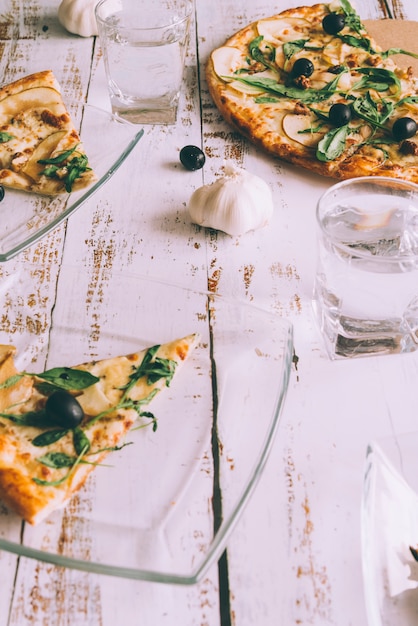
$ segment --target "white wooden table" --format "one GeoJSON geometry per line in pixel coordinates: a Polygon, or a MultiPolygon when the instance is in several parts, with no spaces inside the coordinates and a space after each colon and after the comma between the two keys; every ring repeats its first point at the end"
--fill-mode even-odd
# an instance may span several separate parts
{"type": "MultiPolygon", "coordinates": [[[[59,626],[280,626],[301,625],[366,626],[360,546],[360,506],[366,445],[372,437],[416,429],[418,354],[332,362],[326,357],[313,320],[310,302],[315,261],[314,212],[317,199],[331,182],[265,156],[229,128],[212,103],[205,84],[203,68],[210,51],[247,23],[302,3],[292,0],[227,0],[220,2],[197,0],[178,124],[168,127],[148,126],[138,147],[109,184],[61,226],[15,258],[0,265],[0,331],[20,340],[30,336],[34,364],[43,362],[48,350],[48,337],[57,289],[67,283],[66,267],[74,264],[93,285],[104,272],[138,272],[187,285],[245,299],[294,322],[296,356],[279,434],[258,488],[228,543],[226,560],[221,573],[214,566],[198,585],[183,587],[128,580],[66,569],[0,551],[0,626],[44,625],[59,626]],[[237,239],[201,229],[191,223],[185,206],[194,188],[213,180],[227,157],[268,181],[273,191],[275,211],[271,226],[237,239]],[[178,161],[179,150],[186,144],[201,145],[208,156],[203,171],[186,172],[178,161]]],[[[23,2],[0,0],[1,82],[6,83],[31,72],[51,68],[59,80],[66,98],[85,100],[108,109],[102,60],[97,40],[69,35],[57,22],[58,0],[23,2]]],[[[414,0],[358,0],[357,8],[363,20],[388,17],[418,20],[418,6],[414,0]]],[[[20,531],[0,507],[0,536],[15,541],[20,531]]],[[[60,298],[73,298],[76,288],[60,289],[60,298]]]]}

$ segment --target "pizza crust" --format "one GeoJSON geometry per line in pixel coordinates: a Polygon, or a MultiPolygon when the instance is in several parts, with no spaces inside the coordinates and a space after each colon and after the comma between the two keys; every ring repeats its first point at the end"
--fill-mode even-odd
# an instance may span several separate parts
{"type": "MultiPolygon", "coordinates": [[[[80,137],[62,98],[59,84],[52,71],[48,70],[27,76],[0,88],[0,134],[3,139],[0,143],[0,184],[16,189],[47,195],[55,195],[68,192],[66,178],[71,161],[75,157],[84,157],[85,153],[80,137]],[[63,163],[61,168],[55,173],[47,175],[43,174],[48,167],[38,161],[54,158],[71,149],[75,150],[63,163]]],[[[97,179],[89,164],[88,168],[82,169],[71,185],[70,191],[76,191],[92,184],[97,179]]]]}
{"type": "MultiPolygon", "coordinates": [[[[242,29],[227,40],[224,45],[212,52],[206,64],[206,78],[210,94],[223,117],[231,126],[257,146],[273,156],[321,175],[340,179],[369,175],[384,175],[418,182],[417,150],[402,151],[400,143],[393,144],[389,134],[393,120],[387,122],[387,135],[383,137],[379,151],[364,146],[371,130],[363,120],[357,119],[358,131],[349,133],[342,153],[330,160],[317,158],[316,149],[323,136],[333,128],[325,119],[332,103],[344,100],[341,90],[350,95],[360,93],[355,91],[356,85],[363,75],[356,72],[356,67],[374,68],[375,64],[396,75],[401,85],[398,101],[405,96],[418,96],[417,81],[406,67],[398,68],[391,57],[383,58],[378,54],[383,50],[365,30],[363,34],[376,54],[346,44],[339,38],[325,33],[322,27],[322,19],[331,9],[327,4],[318,4],[311,7],[301,7],[284,11],[271,17],[259,20],[242,29]],[[285,96],[275,96],[276,102],[271,102],[273,94],[254,90],[252,85],[240,89],[240,76],[266,77],[275,76],[279,84],[289,84],[291,65],[299,57],[309,57],[316,69],[306,85],[318,89],[335,78],[334,68],[343,65],[354,69],[341,74],[338,85],[341,89],[327,101],[305,105],[303,101],[285,96]],[[275,49],[273,72],[250,57],[249,44],[259,37],[263,38],[261,44],[275,49]],[[286,60],[283,54],[283,45],[298,39],[308,40],[312,47],[298,52],[291,58],[286,60]],[[316,121],[312,124],[312,108],[323,112],[323,118],[313,117],[316,121]],[[312,133],[309,128],[303,129],[305,121],[319,128],[319,132],[312,133]],[[300,130],[309,134],[307,142],[299,139],[300,130]]],[[[396,109],[396,117],[410,116],[418,120],[418,105],[403,105],[396,109]]],[[[390,91],[382,95],[396,102],[396,99],[390,91]]],[[[378,100],[380,95],[372,90],[372,95],[378,100]]]]}
{"type": "MultiPolygon", "coordinates": [[[[40,448],[33,445],[32,440],[41,433],[58,427],[52,424],[49,428],[40,429],[34,426],[23,426],[15,423],[4,415],[0,419],[0,498],[7,506],[30,524],[37,524],[43,520],[53,511],[65,506],[72,497],[83,485],[96,465],[78,463],[67,480],[57,485],[39,484],[33,480],[57,481],[68,472],[68,468],[57,469],[45,466],[37,459],[49,451],[74,455],[73,435],[71,430],[57,442],[40,448]]],[[[95,464],[99,464],[109,455],[109,450],[119,443],[139,417],[135,409],[111,409],[118,404],[123,392],[121,388],[129,382],[130,376],[142,362],[148,350],[131,354],[87,363],[72,368],[89,372],[98,378],[98,382],[81,391],[74,392],[86,415],[81,425],[90,442],[90,453],[95,464]],[[90,420],[105,411],[106,415],[89,425],[90,420]]],[[[33,378],[28,376],[11,386],[0,388],[0,400],[1,412],[24,415],[42,408],[47,398],[33,385],[33,378]]],[[[194,334],[160,346],[154,356],[177,363],[176,372],[197,344],[199,336],[194,334]]],[[[164,377],[151,384],[142,376],[128,394],[130,399],[137,400],[147,399],[150,394],[162,391],[166,385],[164,377]]],[[[0,384],[17,373],[13,360],[14,346],[0,346],[0,384]]]]}

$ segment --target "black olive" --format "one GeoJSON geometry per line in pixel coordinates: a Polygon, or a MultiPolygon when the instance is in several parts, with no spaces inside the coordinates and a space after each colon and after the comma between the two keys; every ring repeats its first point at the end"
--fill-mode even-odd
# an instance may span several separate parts
{"type": "Polygon", "coordinates": [[[336,34],[344,28],[345,24],[345,17],[342,13],[331,12],[324,17],[322,21],[322,26],[325,32],[329,34],[336,34]]]}
{"type": "Polygon", "coordinates": [[[346,104],[342,103],[335,103],[330,107],[329,114],[329,120],[333,126],[340,127],[346,125],[351,119],[352,115],[350,106],[346,104]]]}
{"type": "Polygon", "coordinates": [[[64,390],[57,390],[50,395],[45,406],[45,410],[48,416],[54,423],[65,428],[74,428],[80,424],[84,416],[83,410],[77,399],[68,392],[64,390]]]}
{"type": "Polygon", "coordinates": [[[187,145],[181,149],[180,154],[180,160],[185,168],[192,171],[197,170],[202,168],[205,162],[205,156],[201,149],[195,146],[191,145],[187,145]]]}
{"type": "Polygon", "coordinates": [[[3,185],[0,185],[0,202],[4,199],[5,191],[3,185]]]}
{"type": "Polygon", "coordinates": [[[407,117],[403,117],[396,120],[393,125],[392,130],[393,137],[398,141],[399,141],[413,137],[416,133],[418,128],[417,124],[413,118],[407,117]]]}
{"type": "Polygon", "coordinates": [[[314,65],[309,59],[305,58],[300,58],[295,61],[291,73],[293,77],[305,76],[307,77],[311,76],[314,71],[314,65]]]}

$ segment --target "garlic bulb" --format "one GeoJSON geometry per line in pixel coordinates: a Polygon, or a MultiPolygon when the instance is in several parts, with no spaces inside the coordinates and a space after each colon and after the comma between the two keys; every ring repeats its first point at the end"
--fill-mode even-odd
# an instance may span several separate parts
{"type": "Polygon", "coordinates": [[[94,36],[98,34],[94,10],[98,0],[62,0],[58,10],[58,21],[71,33],[86,37],[94,36]]]}
{"type": "Polygon", "coordinates": [[[267,183],[259,177],[249,173],[243,169],[229,163],[224,166],[225,175],[211,184],[203,186],[195,190],[190,199],[188,209],[193,222],[201,226],[213,228],[234,236],[241,235],[247,232],[267,225],[273,213],[273,203],[271,190],[267,183]]]}

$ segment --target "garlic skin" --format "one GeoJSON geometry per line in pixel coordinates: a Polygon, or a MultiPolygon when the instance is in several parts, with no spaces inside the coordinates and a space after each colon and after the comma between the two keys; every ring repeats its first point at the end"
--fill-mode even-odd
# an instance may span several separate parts
{"type": "Polygon", "coordinates": [[[258,177],[235,165],[229,163],[224,166],[225,175],[209,185],[205,185],[195,190],[190,199],[188,209],[193,222],[201,226],[207,227],[222,231],[232,236],[238,236],[267,225],[271,219],[274,209],[271,189],[265,181],[258,177]]]}
{"type": "Polygon", "coordinates": [[[98,33],[96,20],[94,11],[98,0],[62,0],[58,10],[58,19],[62,26],[71,33],[86,37],[96,36],[98,33]]]}

